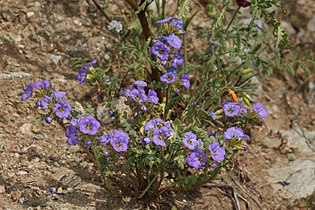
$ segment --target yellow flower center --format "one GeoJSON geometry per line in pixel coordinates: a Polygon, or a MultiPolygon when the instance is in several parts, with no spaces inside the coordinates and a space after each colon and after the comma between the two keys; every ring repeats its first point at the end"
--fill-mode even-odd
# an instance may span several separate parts
{"type": "Polygon", "coordinates": [[[158,138],[161,140],[165,139],[164,138],[164,135],[162,133],[161,136],[160,134],[158,138]]]}
{"type": "Polygon", "coordinates": [[[116,142],[115,146],[116,144],[116,147],[120,147],[121,145],[121,143],[120,142],[116,142]]]}

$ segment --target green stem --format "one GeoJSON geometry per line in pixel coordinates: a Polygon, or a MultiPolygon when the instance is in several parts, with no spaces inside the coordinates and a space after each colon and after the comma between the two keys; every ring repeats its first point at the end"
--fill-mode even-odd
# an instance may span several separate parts
{"type": "Polygon", "coordinates": [[[146,193],[150,188],[151,186],[155,181],[158,177],[159,174],[156,174],[154,177],[145,189],[142,193],[138,198],[139,199],[141,199],[146,193]]]}

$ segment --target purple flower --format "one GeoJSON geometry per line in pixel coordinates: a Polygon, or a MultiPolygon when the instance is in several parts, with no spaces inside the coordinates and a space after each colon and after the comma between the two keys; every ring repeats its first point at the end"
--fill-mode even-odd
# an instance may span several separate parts
{"type": "Polygon", "coordinates": [[[108,151],[104,150],[103,153],[104,156],[107,157],[110,155],[108,151]]]}
{"type": "Polygon", "coordinates": [[[63,91],[61,91],[55,92],[54,90],[52,98],[55,100],[59,100],[66,99],[67,93],[63,91]]]}
{"type": "Polygon", "coordinates": [[[144,90],[142,89],[134,89],[130,91],[130,100],[134,102],[137,102],[139,105],[144,103],[147,99],[147,97],[144,90]]]}
{"type": "Polygon", "coordinates": [[[42,81],[38,81],[34,83],[34,88],[38,89],[47,90],[50,86],[50,84],[48,80],[44,80],[42,81]]]}
{"type": "Polygon", "coordinates": [[[182,45],[182,41],[178,36],[173,33],[169,33],[171,34],[167,37],[166,38],[167,43],[172,47],[176,49],[180,49],[182,45]]]}
{"type": "Polygon", "coordinates": [[[175,52],[175,53],[172,58],[172,67],[177,68],[179,66],[183,65],[184,61],[183,56],[184,55],[178,52],[175,52]]]}
{"type": "Polygon", "coordinates": [[[44,97],[37,102],[37,107],[39,107],[43,110],[47,109],[48,107],[48,105],[51,101],[52,103],[52,100],[49,96],[45,95],[44,96],[44,97]]]}
{"type": "Polygon", "coordinates": [[[171,66],[171,67],[166,68],[166,71],[169,73],[170,72],[174,74],[174,75],[178,75],[177,74],[176,68],[175,68],[171,66]]]}
{"type": "Polygon", "coordinates": [[[216,168],[217,167],[217,163],[215,162],[213,162],[209,165],[213,168],[216,168]]]}
{"type": "Polygon", "coordinates": [[[235,102],[224,102],[222,103],[223,107],[223,110],[226,116],[230,117],[234,117],[238,115],[239,115],[241,107],[239,103],[235,102]]]}
{"type": "Polygon", "coordinates": [[[171,26],[172,25],[174,29],[178,30],[182,30],[184,25],[184,24],[182,20],[177,18],[173,18],[171,22],[171,26]]]}
{"type": "Polygon", "coordinates": [[[116,152],[123,152],[127,150],[128,148],[129,139],[130,139],[127,133],[117,130],[113,130],[113,135],[110,139],[111,144],[116,152]]]}
{"type": "Polygon", "coordinates": [[[21,97],[21,100],[24,101],[31,97],[32,97],[33,93],[33,85],[31,82],[30,84],[26,86],[25,90],[21,97]]]}
{"type": "Polygon", "coordinates": [[[88,73],[86,69],[82,68],[80,68],[80,69],[76,77],[76,78],[79,82],[79,84],[81,84],[85,83],[87,79],[87,75],[88,73]]]}
{"type": "Polygon", "coordinates": [[[53,120],[53,117],[52,116],[48,116],[45,118],[45,122],[48,124],[51,124],[53,120]]]}
{"type": "Polygon", "coordinates": [[[186,161],[188,165],[194,168],[201,168],[205,166],[206,165],[207,157],[203,149],[198,149],[192,152],[187,156],[186,161]]]}
{"type": "Polygon", "coordinates": [[[86,64],[82,67],[80,68],[83,68],[88,69],[88,70],[92,68],[94,64],[95,65],[97,62],[97,60],[95,59],[93,60],[89,63],[86,64]]]}
{"type": "Polygon", "coordinates": [[[54,111],[59,118],[66,118],[70,116],[72,108],[70,104],[63,100],[62,100],[57,103],[56,103],[54,107],[54,111]]]}
{"type": "Polygon", "coordinates": [[[162,20],[156,21],[155,24],[164,24],[172,20],[173,18],[174,17],[169,17],[167,18],[166,18],[162,20]]]}
{"type": "Polygon", "coordinates": [[[165,127],[160,127],[162,128],[156,128],[153,132],[153,142],[157,145],[162,146],[166,146],[165,140],[170,136],[170,135],[169,131],[170,132],[169,128],[165,127]]]}
{"type": "Polygon", "coordinates": [[[70,125],[71,126],[67,129],[65,133],[66,137],[68,137],[67,141],[69,145],[74,145],[78,144],[79,140],[79,137],[78,132],[76,128],[74,126],[70,125]]]}
{"type": "Polygon", "coordinates": [[[159,123],[163,121],[159,118],[155,118],[150,120],[144,125],[144,130],[146,131],[151,130],[157,128],[159,123]]]}
{"type": "Polygon", "coordinates": [[[186,132],[185,134],[184,132],[184,140],[183,138],[182,142],[188,149],[193,150],[197,149],[198,147],[197,137],[194,133],[190,132],[186,132]]]}
{"type": "Polygon", "coordinates": [[[72,118],[70,121],[70,125],[75,126],[75,128],[78,124],[78,122],[79,120],[75,118],[72,118]]]}
{"type": "Polygon", "coordinates": [[[262,118],[267,118],[268,114],[268,110],[264,108],[264,106],[260,103],[255,103],[253,106],[254,112],[255,110],[256,115],[262,118]]]}
{"type": "Polygon", "coordinates": [[[146,87],[147,85],[147,83],[143,81],[139,80],[136,81],[132,84],[138,87],[146,87]]]}
{"type": "Polygon", "coordinates": [[[224,132],[224,136],[225,140],[239,139],[246,140],[250,140],[250,137],[244,133],[242,129],[241,128],[231,127],[229,128],[224,132]]]}
{"type": "Polygon", "coordinates": [[[220,161],[224,160],[224,159],[226,152],[224,148],[220,146],[219,142],[214,142],[209,145],[210,154],[213,160],[220,162],[220,161]]]}
{"type": "Polygon", "coordinates": [[[85,134],[92,135],[96,134],[100,126],[100,123],[92,116],[86,116],[88,117],[81,118],[78,123],[78,125],[80,129],[81,132],[85,134]]]}
{"type": "Polygon", "coordinates": [[[150,143],[151,141],[152,140],[148,137],[146,137],[142,139],[141,143],[144,145],[146,145],[150,143]]]}
{"type": "Polygon", "coordinates": [[[243,146],[242,149],[243,151],[247,151],[248,150],[248,146],[243,146]]]}
{"type": "Polygon", "coordinates": [[[106,135],[102,135],[99,139],[99,143],[107,144],[110,140],[110,138],[113,136],[110,134],[104,134],[106,135]]]}
{"type": "Polygon", "coordinates": [[[165,84],[170,84],[174,82],[175,82],[175,75],[173,73],[169,72],[165,74],[160,77],[160,79],[161,81],[167,83],[165,84]]]}
{"type": "Polygon", "coordinates": [[[156,42],[151,48],[151,53],[156,56],[162,61],[167,61],[169,56],[170,50],[171,49],[164,44],[165,43],[160,42],[156,42]]]}
{"type": "Polygon", "coordinates": [[[149,88],[148,95],[148,101],[149,99],[152,103],[157,104],[158,104],[159,98],[158,99],[157,94],[154,90],[150,89],[149,88]]]}
{"type": "Polygon", "coordinates": [[[190,81],[189,74],[183,74],[180,80],[183,86],[188,89],[189,87],[190,89],[190,81]]]}
{"type": "Polygon", "coordinates": [[[119,95],[121,96],[125,96],[126,97],[130,96],[131,89],[132,90],[134,89],[131,87],[127,87],[125,88],[121,91],[120,91],[119,95]]]}

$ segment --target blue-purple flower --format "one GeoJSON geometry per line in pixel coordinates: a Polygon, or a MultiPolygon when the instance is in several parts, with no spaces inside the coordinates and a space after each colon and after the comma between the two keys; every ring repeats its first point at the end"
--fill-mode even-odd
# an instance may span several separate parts
{"type": "Polygon", "coordinates": [[[80,127],[80,132],[84,133],[85,134],[92,135],[96,134],[100,126],[100,123],[92,116],[87,116],[85,117],[80,119],[78,123],[79,129],[80,127]]]}
{"type": "Polygon", "coordinates": [[[53,94],[52,99],[57,100],[59,100],[66,99],[67,95],[67,93],[63,91],[59,91],[57,92],[53,91],[53,94]]]}
{"type": "Polygon", "coordinates": [[[220,146],[219,142],[214,142],[209,145],[210,154],[213,160],[220,162],[220,161],[224,160],[224,159],[226,152],[224,148],[220,146]]]}
{"type": "Polygon", "coordinates": [[[178,52],[178,51],[176,52],[175,52],[172,58],[172,67],[176,68],[182,65],[183,65],[184,61],[183,56],[183,54],[178,52]]]}
{"type": "Polygon", "coordinates": [[[198,144],[197,137],[194,133],[190,132],[186,132],[185,134],[184,132],[184,140],[183,138],[182,142],[188,149],[193,150],[197,149],[198,148],[198,144]]]}
{"type": "Polygon", "coordinates": [[[76,78],[79,82],[79,84],[81,84],[85,83],[87,79],[87,75],[88,73],[86,69],[82,68],[80,68],[80,69],[76,77],[76,78]]]}
{"type": "Polygon", "coordinates": [[[52,116],[48,116],[45,118],[45,122],[48,124],[51,124],[53,120],[53,117],[52,116]]]}
{"type": "Polygon", "coordinates": [[[110,138],[113,136],[110,134],[106,134],[102,135],[99,139],[99,143],[107,144],[110,140],[110,138]]]}
{"type": "Polygon", "coordinates": [[[162,42],[156,42],[151,48],[151,53],[156,56],[162,61],[167,61],[169,57],[170,49],[169,47],[162,42]]]}
{"type": "Polygon", "coordinates": [[[70,126],[65,132],[66,137],[68,137],[67,141],[69,145],[74,145],[78,144],[79,140],[79,135],[77,130],[74,126],[70,125],[70,126]]]}
{"type": "Polygon", "coordinates": [[[143,81],[139,80],[136,81],[132,84],[138,87],[146,87],[147,85],[147,83],[143,81]]]}
{"type": "Polygon", "coordinates": [[[159,25],[160,24],[164,24],[172,20],[173,18],[174,17],[170,17],[166,18],[162,20],[157,21],[154,23],[159,25]]]}
{"type": "Polygon", "coordinates": [[[264,108],[264,106],[260,103],[255,103],[253,106],[254,111],[256,114],[258,116],[262,118],[267,118],[268,114],[268,110],[264,108]]]}
{"type": "Polygon", "coordinates": [[[132,91],[131,89],[129,96],[130,94],[130,100],[139,104],[140,105],[144,103],[145,101],[146,103],[147,97],[144,90],[142,89],[133,89],[132,91]]]}
{"type": "Polygon", "coordinates": [[[241,128],[231,127],[229,128],[224,132],[224,136],[225,140],[237,140],[235,139],[248,140],[246,141],[250,140],[250,137],[244,133],[242,129],[241,128]]]}
{"type": "Polygon", "coordinates": [[[189,74],[183,74],[180,80],[183,86],[188,89],[189,87],[190,89],[190,81],[189,74]]]}
{"type": "Polygon", "coordinates": [[[87,147],[91,145],[91,140],[85,140],[84,144],[86,145],[84,146],[88,146],[87,147]]]}
{"type": "Polygon", "coordinates": [[[171,25],[172,25],[174,29],[178,30],[182,30],[184,25],[183,21],[181,19],[177,18],[173,18],[171,21],[171,25]]]}
{"type": "Polygon", "coordinates": [[[47,109],[48,107],[48,105],[51,101],[52,103],[52,100],[49,96],[45,95],[44,96],[44,97],[37,102],[37,106],[35,107],[39,107],[43,110],[47,109]]]}
{"type": "Polygon", "coordinates": [[[148,100],[155,104],[158,104],[159,100],[159,97],[158,99],[157,94],[154,90],[150,89],[149,89],[147,97],[148,97],[148,100]]]}
{"type": "Polygon", "coordinates": [[[113,135],[110,139],[111,144],[116,152],[123,152],[127,150],[128,148],[129,139],[130,139],[127,133],[117,130],[113,130],[113,135]]]}
{"type": "Polygon", "coordinates": [[[143,145],[147,145],[148,144],[152,141],[151,140],[149,137],[146,137],[142,139],[141,142],[143,145]]]}
{"type": "Polygon", "coordinates": [[[151,130],[157,128],[159,123],[163,121],[159,118],[155,118],[150,120],[145,124],[144,129],[146,131],[151,130]]]}
{"type": "Polygon", "coordinates": [[[21,100],[24,101],[31,97],[32,97],[33,93],[33,85],[31,82],[30,84],[26,86],[25,90],[21,97],[21,100]]]}
{"type": "Polygon", "coordinates": [[[241,108],[240,104],[236,102],[223,102],[222,104],[223,106],[223,110],[226,116],[230,117],[234,117],[239,115],[241,108]]]}
{"type": "Polygon", "coordinates": [[[166,146],[165,140],[170,136],[170,129],[166,127],[162,127],[160,128],[156,128],[153,132],[153,142],[157,145],[162,146],[166,146]]]}
{"type": "Polygon", "coordinates": [[[176,34],[172,33],[169,33],[171,34],[167,37],[166,38],[167,43],[172,47],[176,49],[180,49],[182,45],[182,41],[176,34]]]}
{"type": "Polygon", "coordinates": [[[71,105],[64,100],[62,100],[57,103],[56,103],[54,107],[54,111],[59,118],[66,118],[70,116],[72,108],[71,105]]]}
{"type": "Polygon", "coordinates": [[[50,86],[50,84],[48,80],[44,80],[42,81],[38,81],[34,83],[34,88],[41,90],[47,90],[50,86]]]}
{"type": "Polygon", "coordinates": [[[207,157],[203,149],[198,149],[192,152],[187,156],[186,161],[188,165],[194,168],[201,168],[205,166],[207,161],[207,157]]]}
{"type": "Polygon", "coordinates": [[[175,82],[175,75],[171,72],[167,72],[169,73],[166,73],[160,77],[160,80],[165,83],[167,84],[171,84],[171,83],[175,82]]]}

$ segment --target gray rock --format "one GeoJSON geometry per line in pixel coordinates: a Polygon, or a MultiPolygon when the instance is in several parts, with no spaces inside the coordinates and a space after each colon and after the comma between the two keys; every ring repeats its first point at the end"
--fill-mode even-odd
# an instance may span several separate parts
{"type": "Polygon", "coordinates": [[[268,148],[271,148],[276,149],[280,146],[281,142],[282,141],[278,138],[274,137],[269,137],[265,138],[262,142],[262,145],[268,148]]]}
{"type": "Polygon", "coordinates": [[[312,19],[308,21],[307,26],[307,30],[311,32],[315,32],[315,17],[312,18],[312,19]]]}
{"type": "Polygon", "coordinates": [[[59,65],[58,64],[62,57],[59,55],[50,54],[49,57],[55,65],[59,65]]]}
{"type": "Polygon", "coordinates": [[[281,134],[288,139],[288,143],[292,145],[297,148],[298,151],[302,153],[307,153],[305,154],[311,153],[315,154],[315,131],[304,131],[304,136],[303,134],[301,130],[302,129],[297,128],[295,129],[294,129],[286,131],[281,131],[281,134]],[[309,144],[308,146],[307,142],[308,140],[309,144]],[[305,139],[304,137],[305,134],[305,139]]]}
{"type": "Polygon", "coordinates": [[[19,78],[23,78],[32,76],[31,74],[24,72],[10,72],[6,73],[0,73],[0,79],[6,80],[11,79],[19,78]]]}
{"type": "Polygon", "coordinates": [[[302,159],[291,162],[288,166],[281,168],[273,168],[269,170],[269,174],[272,176],[268,179],[271,185],[275,191],[285,191],[280,194],[284,197],[288,198],[292,196],[295,199],[299,199],[304,198],[312,194],[315,188],[315,176],[314,172],[315,168],[315,157],[308,159],[302,159]],[[279,183],[288,183],[285,185],[279,183]]]}

